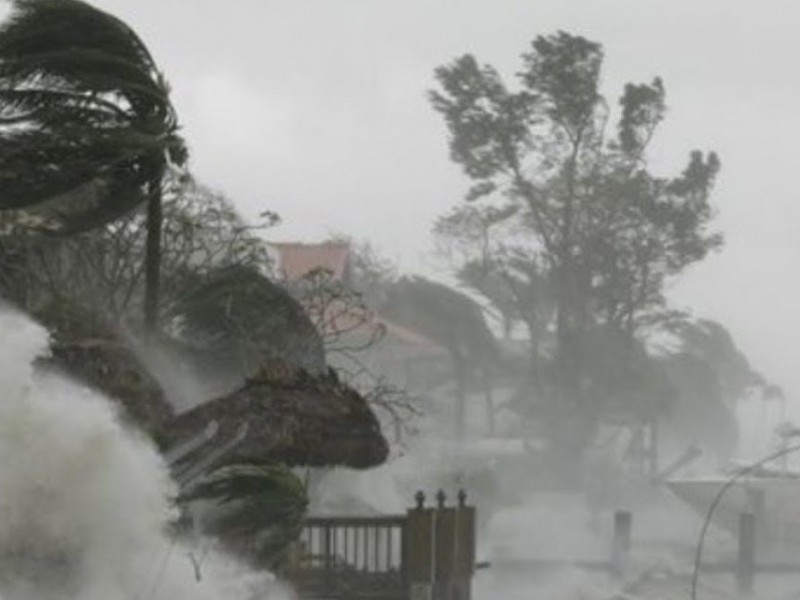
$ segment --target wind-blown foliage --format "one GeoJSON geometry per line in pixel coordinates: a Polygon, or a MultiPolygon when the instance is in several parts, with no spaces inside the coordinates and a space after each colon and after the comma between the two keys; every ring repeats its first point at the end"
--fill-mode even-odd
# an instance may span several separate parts
{"type": "Polygon", "coordinates": [[[598,44],[563,33],[534,39],[531,51],[523,55],[524,69],[519,75],[520,90],[510,91],[496,71],[468,54],[435,71],[440,88],[430,93],[433,106],[443,117],[450,133],[451,155],[474,183],[467,200],[497,200],[492,205],[460,207],[436,225],[439,235],[447,239],[471,237],[482,258],[495,258],[494,269],[504,269],[503,255],[523,255],[541,271],[552,272],[557,299],[559,331],[562,337],[594,320],[630,329],[663,305],[663,283],[720,245],[720,236],[708,230],[713,215],[708,199],[720,164],[715,154],[691,153],[686,170],[672,178],[657,177],[646,168],[645,151],[665,113],[665,90],[659,78],[648,84],[628,84],[620,100],[621,115],[615,136],[605,132],[610,110],[598,87],[603,53],[598,44]]]}
{"type": "Polygon", "coordinates": [[[11,17],[0,28],[0,124],[3,128],[0,149],[0,209],[22,209],[24,214],[39,217],[43,228],[64,233],[85,230],[118,217],[145,200],[143,190],[159,172],[166,160],[182,164],[187,153],[177,131],[177,118],[168,97],[168,87],[143,42],[124,22],[79,0],[15,0],[11,17]]]}
{"type": "Polygon", "coordinates": [[[676,324],[673,330],[679,341],[679,354],[690,357],[696,361],[704,363],[715,373],[719,382],[721,397],[726,404],[731,405],[753,393],[759,393],[768,400],[783,394],[780,389],[768,383],[764,376],[753,368],[748,359],[737,345],[729,331],[720,323],[705,318],[694,321],[684,321],[676,324]]]}
{"type": "Polygon", "coordinates": [[[393,322],[419,332],[448,351],[452,362],[456,388],[455,393],[456,407],[455,426],[457,436],[464,433],[467,387],[472,381],[481,380],[488,400],[491,375],[498,365],[499,355],[497,343],[486,323],[480,305],[468,296],[444,285],[421,277],[401,278],[389,288],[386,301],[382,309],[383,314],[393,322]]]}
{"type": "Polygon", "coordinates": [[[227,465],[217,468],[180,496],[182,502],[202,501],[206,504],[199,524],[206,533],[218,537],[227,550],[231,551],[263,568],[274,569],[280,565],[285,548],[299,536],[309,500],[303,482],[286,467],[270,463],[245,463],[227,465]]]}
{"type": "Polygon", "coordinates": [[[389,289],[387,300],[383,310],[387,317],[401,325],[410,327],[446,348],[449,352],[473,367],[489,365],[496,362],[498,349],[494,337],[486,325],[480,305],[466,295],[439,283],[420,277],[402,278],[389,289]]]}
{"type": "MultiPolygon", "coordinates": [[[[467,54],[436,70],[437,87],[429,97],[448,129],[451,156],[472,182],[465,204],[437,222],[436,233],[442,241],[461,250],[462,259],[455,267],[462,281],[486,297],[510,321],[523,322],[532,338],[544,331],[554,332],[552,353],[557,383],[545,401],[573,407],[576,419],[598,414],[591,404],[596,395],[584,385],[592,366],[589,353],[579,348],[591,332],[616,330],[631,339],[670,316],[664,293],[667,283],[722,244],[722,238],[712,230],[711,192],[721,163],[715,153],[691,152],[684,171],[666,178],[649,170],[645,154],[666,111],[664,83],[658,78],[643,84],[627,84],[621,96],[616,127],[609,127],[612,112],[599,87],[604,55],[601,45],[578,36],[562,32],[535,38],[523,58],[515,89],[508,85],[498,71],[467,54]]],[[[532,370],[538,362],[540,348],[533,342],[530,349],[532,370]]]]}
{"type": "Polygon", "coordinates": [[[165,80],[143,42],[124,22],[79,0],[14,0],[12,16],[0,27],[0,209],[12,211],[3,216],[5,228],[67,234],[90,229],[116,219],[148,199],[145,320],[150,331],[156,326],[158,308],[162,179],[169,165],[183,165],[187,154],[165,80]]]}
{"type": "Polygon", "coordinates": [[[313,373],[322,373],[325,369],[325,355],[320,335],[301,305],[283,288],[271,282],[254,268],[241,265],[230,265],[196,277],[194,282],[188,282],[186,291],[178,300],[171,314],[178,338],[191,346],[202,350],[209,358],[209,368],[234,379],[238,383],[251,376],[266,363],[273,360],[280,360],[313,373]]]}
{"type": "MultiPolygon", "coordinates": [[[[0,295],[32,310],[55,299],[62,300],[91,309],[100,319],[135,331],[139,330],[144,294],[144,259],[146,251],[147,223],[145,211],[136,210],[132,214],[93,230],[66,237],[30,237],[17,235],[0,236],[0,295]]],[[[258,235],[258,231],[273,224],[278,218],[270,213],[263,213],[264,221],[253,225],[246,224],[234,209],[229,199],[187,178],[167,177],[163,201],[164,228],[162,233],[160,309],[168,316],[189,285],[194,285],[199,277],[221,268],[236,265],[264,271],[269,270],[270,260],[266,244],[258,235]]]]}

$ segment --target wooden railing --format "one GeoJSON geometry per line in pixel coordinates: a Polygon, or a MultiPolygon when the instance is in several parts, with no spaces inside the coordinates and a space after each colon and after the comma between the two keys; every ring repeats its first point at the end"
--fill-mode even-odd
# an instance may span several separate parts
{"type": "Polygon", "coordinates": [[[474,557],[474,509],[465,505],[465,496],[460,493],[458,507],[446,508],[444,494],[440,492],[437,498],[438,506],[431,508],[424,507],[424,495],[417,494],[417,506],[403,515],[367,517],[312,517],[307,519],[284,576],[293,583],[301,597],[349,600],[407,600],[425,590],[424,596],[433,600],[469,600],[469,585],[474,557]]]}
{"type": "Polygon", "coordinates": [[[300,542],[307,550],[309,556],[325,557],[326,560],[333,560],[346,567],[368,572],[398,572],[402,570],[403,532],[406,522],[406,516],[381,516],[368,518],[358,517],[316,517],[307,519],[300,542]]]}
{"type": "Polygon", "coordinates": [[[381,516],[377,517],[314,517],[307,519],[296,548],[295,557],[287,575],[297,587],[300,594],[307,598],[368,598],[405,599],[407,590],[404,555],[406,516],[381,516]]]}

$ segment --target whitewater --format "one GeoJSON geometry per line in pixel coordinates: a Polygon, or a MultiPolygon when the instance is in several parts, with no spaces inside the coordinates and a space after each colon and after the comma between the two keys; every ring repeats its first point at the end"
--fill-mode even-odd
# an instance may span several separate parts
{"type": "Polygon", "coordinates": [[[0,307],[0,548],[0,600],[253,600],[286,598],[289,594],[266,572],[255,573],[216,551],[208,540],[178,541],[170,532],[177,513],[174,501],[177,489],[160,454],[145,436],[125,427],[108,398],[67,378],[36,366],[37,360],[48,353],[48,333],[44,328],[13,309],[0,307]]]}

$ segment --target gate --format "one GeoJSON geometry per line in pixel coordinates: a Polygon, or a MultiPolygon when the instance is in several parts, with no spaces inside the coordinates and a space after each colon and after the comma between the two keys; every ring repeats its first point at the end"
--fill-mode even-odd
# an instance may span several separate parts
{"type": "Polygon", "coordinates": [[[363,600],[470,600],[475,558],[475,508],[466,505],[466,493],[459,492],[457,505],[448,508],[444,492],[439,491],[435,507],[425,507],[425,495],[420,491],[416,496],[417,505],[404,515],[369,517],[312,517],[307,519],[285,574],[302,597],[310,599],[363,600]]]}

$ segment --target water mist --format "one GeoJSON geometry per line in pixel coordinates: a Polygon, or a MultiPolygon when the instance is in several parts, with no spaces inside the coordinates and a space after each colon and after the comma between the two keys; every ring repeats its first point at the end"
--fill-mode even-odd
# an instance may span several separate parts
{"type": "Polygon", "coordinates": [[[48,338],[46,330],[16,312],[0,307],[0,487],[0,600],[202,600],[266,598],[284,594],[268,574],[254,574],[204,544],[202,549],[174,540],[169,533],[169,522],[177,515],[172,501],[177,491],[160,456],[146,437],[123,427],[110,402],[101,395],[54,373],[43,372],[34,366],[36,358],[47,352],[48,338]]]}

